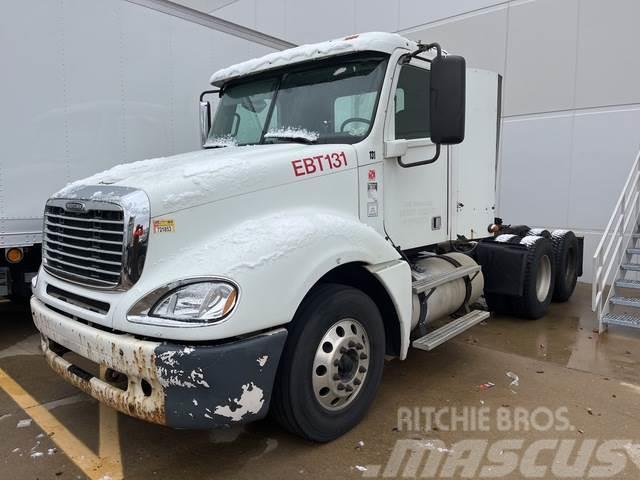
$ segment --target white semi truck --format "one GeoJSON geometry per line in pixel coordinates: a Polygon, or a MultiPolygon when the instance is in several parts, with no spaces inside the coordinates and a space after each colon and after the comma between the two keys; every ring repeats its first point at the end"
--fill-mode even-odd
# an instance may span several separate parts
{"type": "Polygon", "coordinates": [[[117,410],[145,420],[179,428],[211,428],[258,420],[270,412],[286,429],[314,441],[329,441],[345,433],[363,418],[379,387],[385,355],[404,359],[410,347],[429,350],[487,318],[492,310],[534,319],[544,315],[552,299],[563,301],[571,296],[582,265],[582,243],[571,231],[532,230],[525,226],[508,226],[495,219],[495,189],[502,80],[496,73],[466,68],[464,58],[444,53],[437,44],[422,45],[395,34],[369,33],[274,53],[218,71],[210,79],[216,90],[201,95],[202,151],[122,165],[67,186],[47,202],[45,209],[43,264],[33,283],[32,311],[48,364],[69,382],[117,410]],[[206,95],[220,96],[214,116],[206,95]],[[483,294],[489,309],[477,306],[483,294]]]}

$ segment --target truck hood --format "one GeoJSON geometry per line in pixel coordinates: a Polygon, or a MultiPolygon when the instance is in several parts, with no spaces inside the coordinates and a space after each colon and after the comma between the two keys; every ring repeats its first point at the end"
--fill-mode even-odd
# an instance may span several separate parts
{"type": "Polygon", "coordinates": [[[54,198],[80,198],[88,200],[108,200],[118,194],[110,186],[140,188],[148,195],[151,205],[151,216],[154,217],[235,196],[353,168],[357,166],[355,150],[351,145],[321,145],[278,144],[237,147],[233,146],[199,151],[123,164],[79,181],[71,183],[55,194],[54,198]],[[92,192],[89,199],[83,194],[88,191],[92,192]]]}

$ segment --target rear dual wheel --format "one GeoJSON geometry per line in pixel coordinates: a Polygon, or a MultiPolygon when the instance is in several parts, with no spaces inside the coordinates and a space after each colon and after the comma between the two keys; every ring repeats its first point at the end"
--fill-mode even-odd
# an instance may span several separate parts
{"type": "Polygon", "coordinates": [[[552,246],[553,244],[556,277],[555,278],[555,287],[553,295],[553,300],[559,302],[566,302],[572,295],[576,287],[579,267],[578,262],[579,255],[578,251],[579,247],[577,238],[572,231],[560,230],[554,230],[551,235],[552,246]]]}
{"type": "Polygon", "coordinates": [[[512,302],[514,313],[524,318],[537,319],[543,316],[547,311],[553,295],[555,279],[553,244],[546,238],[539,236],[527,236],[520,242],[528,246],[522,296],[513,297],[512,302]]]}
{"type": "Polygon", "coordinates": [[[385,334],[382,318],[376,304],[360,290],[337,284],[324,284],[315,288],[301,306],[290,326],[288,338],[280,363],[272,400],[272,416],[287,430],[313,441],[326,442],[341,436],[352,428],[364,417],[377,391],[382,375],[385,350],[385,334]]]}
{"type": "MultiPolygon", "coordinates": [[[[504,295],[487,292],[485,298],[490,311],[500,314],[509,314],[530,319],[537,319],[543,316],[547,311],[554,292],[555,274],[554,253],[551,241],[541,236],[527,236],[523,238],[517,237],[519,243],[526,245],[528,249],[523,284],[523,294],[519,296],[504,295]]],[[[508,243],[517,243],[512,239],[508,239],[508,243]]]]}

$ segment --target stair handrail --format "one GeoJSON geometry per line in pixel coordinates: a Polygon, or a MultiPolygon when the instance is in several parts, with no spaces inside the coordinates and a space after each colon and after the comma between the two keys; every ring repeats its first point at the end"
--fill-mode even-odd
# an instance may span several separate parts
{"type": "Polygon", "coordinates": [[[605,330],[606,326],[603,322],[603,318],[609,311],[609,302],[614,293],[616,279],[640,216],[640,151],[639,151],[632,166],[621,193],[593,256],[592,309],[596,314],[600,333],[605,330]],[[610,287],[605,299],[605,291],[608,284],[610,287]]]}

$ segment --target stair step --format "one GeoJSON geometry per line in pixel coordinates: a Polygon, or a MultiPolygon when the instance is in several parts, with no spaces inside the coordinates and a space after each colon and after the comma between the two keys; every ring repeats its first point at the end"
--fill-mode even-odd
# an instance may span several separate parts
{"type": "Polygon", "coordinates": [[[640,298],[628,297],[615,296],[610,299],[611,303],[615,305],[628,306],[633,307],[640,308],[640,298]]]}
{"type": "Polygon", "coordinates": [[[640,281],[636,280],[634,280],[620,279],[615,282],[616,287],[640,289],[640,281]]]}
{"type": "Polygon", "coordinates": [[[635,248],[629,248],[627,249],[627,253],[633,255],[640,255],[640,248],[635,248]]]}
{"type": "Polygon", "coordinates": [[[628,327],[633,328],[640,328],[640,317],[628,314],[610,313],[603,316],[603,323],[610,325],[615,325],[628,327]]]}
{"type": "Polygon", "coordinates": [[[632,271],[640,271],[640,264],[633,263],[630,263],[626,264],[622,264],[621,267],[623,270],[632,271]]]}
{"type": "Polygon", "coordinates": [[[480,265],[470,265],[468,266],[462,266],[444,274],[428,276],[417,280],[412,283],[413,292],[417,294],[421,293],[436,287],[475,273],[481,269],[480,265]]]}
{"type": "Polygon", "coordinates": [[[478,310],[474,310],[464,316],[454,320],[422,337],[413,341],[412,346],[417,349],[428,351],[432,350],[443,343],[472,327],[489,317],[491,313],[484,311],[478,310]]]}

